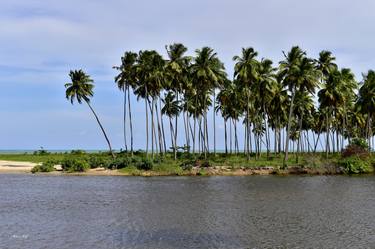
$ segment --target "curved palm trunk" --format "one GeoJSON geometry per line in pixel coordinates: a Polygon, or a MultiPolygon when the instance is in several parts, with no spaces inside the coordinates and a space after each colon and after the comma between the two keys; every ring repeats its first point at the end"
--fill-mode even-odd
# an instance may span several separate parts
{"type": "Polygon", "coordinates": [[[115,157],[115,155],[112,149],[112,147],[107,135],[97,115],[92,107],[88,101],[86,101],[87,104],[95,117],[96,120],[100,127],[101,131],[102,131],[107,143],[111,154],[114,159],[115,157]]]}

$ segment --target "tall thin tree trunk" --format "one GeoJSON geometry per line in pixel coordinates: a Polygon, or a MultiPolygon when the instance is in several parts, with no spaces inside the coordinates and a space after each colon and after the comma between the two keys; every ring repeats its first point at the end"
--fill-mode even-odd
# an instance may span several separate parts
{"type": "Polygon", "coordinates": [[[131,108],[130,97],[130,93],[129,86],[127,91],[128,95],[128,102],[129,118],[130,127],[131,139],[131,154],[133,157],[133,132],[132,115],[131,108]]]}
{"type": "Polygon", "coordinates": [[[213,124],[214,128],[213,126],[214,132],[213,130],[214,135],[213,133],[214,145],[214,156],[216,156],[216,117],[215,113],[216,103],[216,98],[215,87],[213,90],[213,124]]]}
{"type": "Polygon", "coordinates": [[[113,158],[115,158],[115,155],[112,149],[112,147],[108,137],[98,117],[96,113],[90,104],[89,101],[86,100],[86,102],[93,114],[94,115],[97,122],[100,127],[101,130],[104,136],[109,148],[109,150],[113,158]]]}
{"type": "Polygon", "coordinates": [[[166,143],[165,132],[164,127],[163,114],[161,110],[162,108],[161,102],[161,98],[159,98],[160,114],[161,123],[162,133],[163,140],[164,152],[165,154],[167,151],[166,143]]]}
{"type": "Polygon", "coordinates": [[[123,130],[124,134],[124,139],[125,151],[128,152],[127,139],[127,135],[126,131],[127,131],[126,127],[127,115],[127,88],[125,87],[123,88],[124,92],[124,107],[123,120],[124,118],[123,122],[124,122],[123,126],[124,132],[123,130]]]}
{"type": "Polygon", "coordinates": [[[149,127],[148,121],[149,123],[148,116],[148,109],[147,105],[148,97],[147,92],[147,88],[146,86],[146,90],[145,105],[146,121],[146,156],[148,156],[148,152],[149,140],[149,129],[148,125],[149,127]]]}
{"type": "Polygon", "coordinates": [[[224,117],[224,121],[225,135],[224,133],[225,137],[225,154],[228,154],[227,139],[227,121],[224,117]]]}
{"type": "Polygon", "coordinates": [[[287,131],[286,137],[285,150],[285,154],[283,162],[283,166],[285,167],[287,166],[286,164],[288,160],[288,156],[289,140],[291,124],[291,122],[293,111],[295,95],[296,90],[294,86],[294,88],[292,94],[291,104],[290,107],[288,120],[287,131]]]}

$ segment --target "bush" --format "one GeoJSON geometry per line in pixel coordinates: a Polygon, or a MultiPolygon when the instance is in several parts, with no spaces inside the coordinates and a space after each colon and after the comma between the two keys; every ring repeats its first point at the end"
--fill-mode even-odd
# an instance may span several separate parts
{"type": "Polygon", "coordinates": [[[38,165],[32,168],[31,172],[33,173],[42,172],[51,172],[55,170],[54,166],[56,163],[57,162],[53,161],[50,160],[45,162],[40,165],[38,165]]]}
{"type": "Polygon", "coordinates": [[[71,150],[70,154],[75,155],[85,155],[86,153],[86,151],[82,150],[71,150]]]}
{"type": "Polygon", "coordinates": [[[129,158],[125,157],[120,157],[115,159],[114,159],[110,161],[109,162],[107,165],[108,168],[111,169],[120,169],[128,167],[131,163],[131,160],[129,158]]]}
{"type": "Polygon", "coordinates": [[[366,140],[362,138],[356,138],[352,139],[352,140],[350,144],[355,145],[364,149],[367,150],[369,149],[369,146],[366,140]]]}
{"type": "Polygon", "coordinates": [[[369,156],[369,150],[368,152],[369,147],[365,139],[356,138],[351,141],[351,142],[342,152],[342,157],[347,158],[347,157],[356,156],[363,158],[365,158],[369,156]]]}
{"type": "Polygon", "coordinates": [[[207,160],[206,160],[202,162],[201,166],[204,167],[210,167],[211,165],[209,161],[207,160]]]}
{"type": "Polygon", "coordinates": [[[371,164],[367,161],[362,159],[357,156],[352,156],[343,159],[339,161],[339,165],[344,168],[343,169],[345,173],[350,174],[368,173],[372,171],[372,169],[371,164]]]}
{"type": "Polygon", "coordinates": [[[108,164],[108,160],[100,156],[91,155],[87,160],[87,161],[89,164],[91,168],[95,168],[102,167],[107,168],[108,164]]]}
{"type": "Polygon", "coordinates": [[[193,170],[191,169],[195,166],[196,162],[195,160],[188,160],[190,161],[186,161],[180,164],[180,167],[184,170],[193,170]]]}
{"type": "Polygon", "coordinates": [[[142,160],[138,162],[136,166],[138,170],[152,170],[153,168],[153,161],[147,158],[146,158],[142,159],[142,160]]]}
{"type": "Polygon", "coordinates": [[[61,164],[63,171],[70,172],[83,172],[89,169],[90,167],[89,163],[87,161],[80,159],[67,158],[62,161],[61,164]]]}

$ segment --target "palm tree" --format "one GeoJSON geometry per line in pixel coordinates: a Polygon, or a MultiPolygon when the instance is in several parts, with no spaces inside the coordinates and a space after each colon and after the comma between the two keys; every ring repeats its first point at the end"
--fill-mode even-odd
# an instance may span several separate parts
{"type": "Polygon", "coordinates": [[[135,70],[134,70],[138,55],[132,52],[125,52],[124,56],[121,59],[121,66],[115,66],[114,69],[121,71],[115,78],[115,82],[117,83],[118,88],[124,92],[124,136],[125,150],[128,151],[127,144],[126,128],[127,106],[127,101],[128,103],[129,117],[129,121],[131,137],[131,154],[133,154],[133,134],[132,115],[131,108],[130,93],[129,88],[135,86],[136,79],[135,70]]]}
{"type": "Polygon", "coordinates": [[[176,98],[175,94],[171,91],[169,91],[166,95],[165,93],[165,98],[162,100],[164,104],[163,108],[161,109],[162,113],[162,114],[166,115],[169,119],[170,126],[170,130],[171,142],[174,153],[174,158],[176,161],[177,157],[177,153],[176,155],[177,149],[177,143],[173,125],[172,120],[174,117],[176,120],[181,110],[181,107],[178,100],[176,98]]]}
{"type": "MultiPolygon", "coordinates": [[[[166,89],[174,91],[177,102],[179,102],[179,94],[185,94],[189,87],[189,69],[191,57],[185,56],[187,49],[182,43],[176,43],[165,47],[168,55],[168,60],[165,67],[167,83],[166,89]]],[[[178,118],[176,117],[175,121],[174,140],[177,141],[178,127],[178,118]]],[[[185,125],[186,145],[189,149],[189,128],[185,125]]],[[[186,111],[187,118],[188,120],[188,114],[186,111]]],[[[174,146],[177,146],[176,142],[174,146]]],[[[176,151],[176,149],[173,150],[176,151]]]]}
{"type": "Polygon", "coordinates": [[[363,83],[360,89],[359,89],[357,105],[359,106],[362,113],[367,115],[366,123],[365,136],[369,141],[369,145],[371,146],[371,139],[369,139],[373,136],[372,129],[372,122],[375,112],[375,71],[371,70],[370,69],[367,73],[363,75],[363,83]]]}
{"type": "Polygon", "coordinates": [[[269,117],[270,110],[269,106],[275,94],[276,79],[276,75],[275,73],[276,69],[272,65],[272,61],[268,59],[262,59],[258,66],[257,72],[258,76],[257,80],[253,86],[253,93],[255,97],[255,104],[261,112],[262,118],[265,121],[264,126],[266,130],[265,133],[266,139],[267,159],[269,158],[270,148],[270,138],[268,121],[269,117]]]}
{"type": "MultiPolygon", "coordinates": [[[[194,58],[194,62],[191,66],[191,75],[194,86],[200,92],[199,96],[197,95],[198,100],[202,102],[202,108],[204,111],[204,135],[203,137],[205,146],[205,157],[207,157],[208,147],[208,139],[207,116],[207,111],[209,106],[207,99],[209,93],[212,92],[214,96],[215,96],[215,88],[223,84],[226,80],[226,75],[224,65],[219,59],[213,49],[208,47],[204,47],[201,49],[196,50],[196,57],[194,58]]],[[[214,115],[214,150],[216,153],[216,141],[215,112],[214,115]]],[[[215,108],[215,97],[214,98],[214,110],[215,108]]]]}
{"type": "Polygon", "coordinates": [[[247,153],[247,159],[250,160],[250,152],[249,154],[250,146],[250,125],[249,121],[250,119],[249,115],[250,109],[250,90],[252,86],[257,80],[258,76],[257,74],[257,70],[259,62],[256,59],[258,53],[251,47],[247,48],[242,48],[242,52],[241,56],[234,56],[233,59],[236,63],[234,69],[234,76],[243,87],[245,96],[246,104],[246,114],[245,118],[246,122],[245,132],[247,135],[246,143],[247,153]]]}
{"type": "Polygon", "coordinates": [[[284,167],[287,167],[286,163],[288,159],[288,153],[290,132],[295,96],[297,91],[307,91],[313,94],[318,83],[318,72],[315,68],[314,61],[311,59],[306,57],[306,53],[297,46],[294,46],[287,55],[284,52],[285,60],[281,61],[279,69],[280,70],[279,75],[284,85],[288,87],[288,89],[291,93],[291,101],[289,109],[289,113],[285,146],[284,167]]]}
{"type": "Polygon", "coordinates": [[[92,112],[102,131],[108,145],[111,154],[114,159],[115,155],[112,149],[112,147],[107,135],[97,115],[94,110],[90,104],[90,99],[93,95],[93,87],[94,89],[93,80],[82,70],[70,70],[69,77],[71,78],[71,82],[65,84],[66,92],[66,97],[73,105],[75,100],[80,104],[84,101],[86,103],[92,112]]]}

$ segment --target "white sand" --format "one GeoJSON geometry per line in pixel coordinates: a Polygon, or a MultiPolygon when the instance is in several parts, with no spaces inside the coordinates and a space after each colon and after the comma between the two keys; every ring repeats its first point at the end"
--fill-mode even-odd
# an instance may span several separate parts
{"type": "Polygon", "coordinates": [[[0,173],[15,173],[19,172],[30,173],[31,169],[35,166],[37,165],[37,163],[25,162],[6,161],[4,161],[0,160],[0,173]]]}

